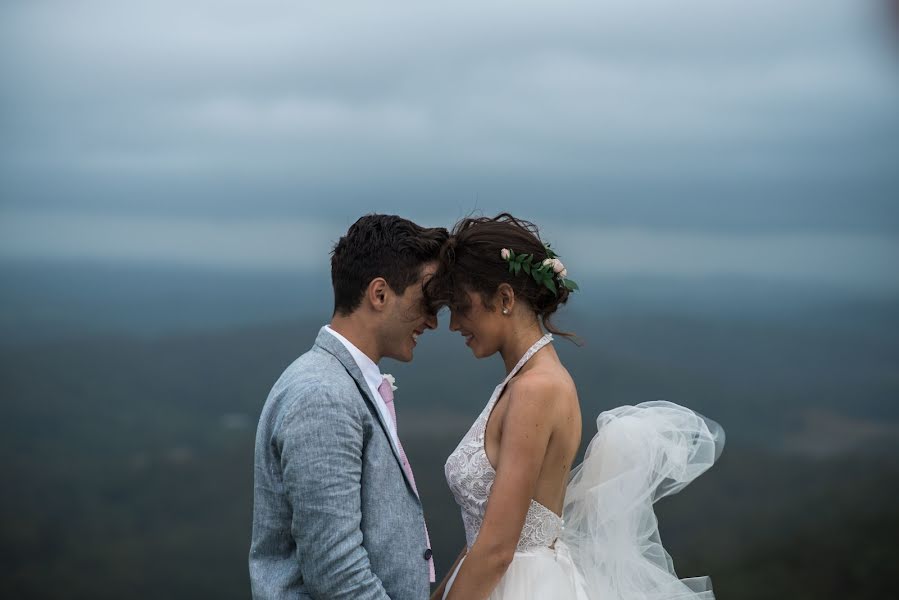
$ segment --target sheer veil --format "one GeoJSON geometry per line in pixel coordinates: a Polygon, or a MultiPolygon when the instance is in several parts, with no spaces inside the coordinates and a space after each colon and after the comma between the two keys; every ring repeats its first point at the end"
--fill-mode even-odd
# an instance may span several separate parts
{"type": "Polygon", "coordinates": [[[714,464],[724,448],[724,431],[718,424],[686,408],[670,402],[653,401],[603,412],[597,419],[597,432],[587,448],[584,461],[572,471],[566,494],[564,511],[565,527],[561,537],[568,546],[590,600],[654,600],[714,600],[709,577],[680,579],[675,572],[671,557],[662,545],[653,504],[660,498],[677,493],[714,464]]]}

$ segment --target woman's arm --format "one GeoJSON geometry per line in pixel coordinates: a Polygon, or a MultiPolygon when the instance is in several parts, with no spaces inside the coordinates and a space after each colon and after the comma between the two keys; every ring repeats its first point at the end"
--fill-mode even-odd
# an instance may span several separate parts
{"type": "Polygon", "coordinates": [[[463,547],[457,558],[439,585],[431,595],[430,600],[442,600],[446,585],[459,563],[466,554],[467,552],[467,547],[463,547]]]}
{"type": "Polygon", "coordinates": [[[559,391],[551,380],[534,375],[514,382],[509,387],[508,407],[503,417],[497,474],[488,501],[484,519],[477,538],[461,568],[446,600],[475,600],[487,598],[503,576],[513,558],[547,450],[552,431],[553,399],[559,391]]]}

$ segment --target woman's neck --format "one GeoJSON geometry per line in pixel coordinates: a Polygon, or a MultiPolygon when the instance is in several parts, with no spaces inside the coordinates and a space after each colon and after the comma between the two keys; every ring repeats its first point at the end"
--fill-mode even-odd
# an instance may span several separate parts
{"type": "Polygon", "coordinates": [[[542,330],[538,324],[535,323],[531,326],[523,327],[519,330],[513,330],[506,341],[500,349],[500,353],[504,363],[507,374],[510,373],[521,358],[544,334],[542,330]]]}

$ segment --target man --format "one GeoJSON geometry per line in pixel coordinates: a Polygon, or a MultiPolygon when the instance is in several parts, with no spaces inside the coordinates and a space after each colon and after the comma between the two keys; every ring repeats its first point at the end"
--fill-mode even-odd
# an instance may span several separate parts
{"type": "Polygon", "coordinates": [[[397,434],[391,381],[381,375],[377,365],[382,356],[411,362],[418,335],[436,327],[436,317],[424,309],[422,284],[435,270],[439,249],[448,236],[445,228],[426,229],[397,216],[369,215],[358,219],[333,249],[331,263],[335,310],[330,324],[321,329],[312,348],[290,365],[276,382],[263,407],[256,438],[253,530],[249,561],[254,600],[295,598],[373,600],[421,600],[427,598],[434,573],[430,543],[413,475],[397,434]]]}

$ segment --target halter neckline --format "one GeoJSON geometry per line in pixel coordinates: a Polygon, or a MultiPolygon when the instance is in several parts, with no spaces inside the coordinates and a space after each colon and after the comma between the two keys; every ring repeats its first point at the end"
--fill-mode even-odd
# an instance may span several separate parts
{"type": "Polygon", "coordinates": [[[501,385],[504,386],[523,366],[535,353],[553,340],[553,337],[551,333],[547,333],[539,339],[526,351],[506,377],[501,385]]]}
{"type": "MultiPolygon", "coordinates": [[[[478,450],[483,456],[484,470],[488,469],[495,479],[496,471],[486,453],[486,430],[489,419],[498,400],[509,381],[535,353],[551,342],[553,338],[552,334],[548,333],[539,339],[527,350],[507,376],[497,387],[478,419],[472,428],[475,432],[475,441],[478,450]]],[[[535,515],[543,513],[560,527],[564,524],[564,519],[549,508],[532,498],[528,514],[530,519],[532,511],[535,515]]]]}

